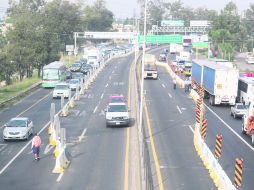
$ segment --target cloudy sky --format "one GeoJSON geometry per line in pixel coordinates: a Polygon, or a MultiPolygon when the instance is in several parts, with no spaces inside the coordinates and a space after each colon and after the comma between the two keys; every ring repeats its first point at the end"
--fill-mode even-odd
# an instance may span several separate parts
{"type": "MultiPolygon", "coordinates": [[[[134,12],[138,13],[139,11],[139,7],[137,4],[137,0],[106,0],[108,9],[112,11],[116,16],[118,18],[122,18],[129,17],[133,16],[134,12]]],[[[230,0],[181,0],[184,4],[194,8],[201,7],[205,7],[218,10],[222,9],[230,0]]],[[[254,0],[233,0],[237,5],[239,9],[239,11],[243,11],[249,7],[250,3],[254,3],[254,0]]],[[[0,0],[0,15],[8,6],[8,0],[0,0]]],[[[88,2],[91,3],[95,1],[93,0],[84,0],[84,2],[88,2]]],[[[166,2],[170,2],[173,0],[163,0],[166,2]]],[[[70,1],[74,1],[76,0],[72,0],[70,1]]]]}

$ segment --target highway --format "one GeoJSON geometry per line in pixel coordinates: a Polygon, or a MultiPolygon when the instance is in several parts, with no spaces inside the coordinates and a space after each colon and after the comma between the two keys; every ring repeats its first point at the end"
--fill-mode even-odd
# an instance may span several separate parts
{"type": "MultiPolygon", "coordinates": [[[[160,68],[158,74],[159,76],[159,80],[145,80],[145,90],[146,104],[148,112],[148,120],[146,117],[146,126],[149,121],[152,129],[152,137],[156,148],[157,160],[152,159],[151,163],[153,176],[154,185],[154,189],[216,189],[208,173],[204,168],[200,159],[197,155],[193,143],[193,125],[195,122],[194,113],[195,105],[188,95],[181,89],[174,90],[172,80],[169,75],[165,70],[160,68]],[[160,172],[162,184],[158,183],[160,180],[157,173],[160,172]],[[156,170],[156,161],[159,166],[156,170]]],[[[147,134],[148,144],[151,144],[151,137],[147,129],[147,134]]],[[[152,158],[152,150],[150,147],[150,154],[152,158]]]]}
{"type": "MultiPolygon", "coordinates": [[[[25,141],[11,141],[5,142],[1,139],[0,164],[0,180],[1,186],[5,189],[35,189],[68,189],[120,189],[125,186],[125,183],[129,183],[128,175],[126,178],[126,141],[128,128],[123,127],[119,128],[106,128],[104,110],[109,100],[109,96],[113,94],[123,94],[127,100],[128,96],[129,69],[134,58],[133,54],[129,56],[112,60],[99,75],[87,92],[81,98],[77,105],[66,118],[60,118],[61,127],[66,128],[67,134],[67,156],[72,162],[66,171],[62,174],[51,174],[55,164],[53,154],[53,150],[48,145],[47,124],[49,120],[49,111],[51,102],[56,102],[56,110],[60,110],[60,100],[52,100],[51,90],[40,89],[35,92],[17,104],[8,109],[4,110],[0,115],[2,125],[12,117],[19,115],[29,117],[33,120],[36,132],[44,129],[41,134],[42,140],[42,154],[39,162],[33,160],[33,156],[31,152],[30,145],[25,141]]],[[[132,122],[135,123],[135,117],[132,122]]]]}

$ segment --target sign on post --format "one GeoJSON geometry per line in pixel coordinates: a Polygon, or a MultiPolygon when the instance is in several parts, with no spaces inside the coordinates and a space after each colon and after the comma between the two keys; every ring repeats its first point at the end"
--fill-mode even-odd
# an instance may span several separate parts
{"type": "Polygon", "coordinates": [[[73,52],[74,50],[74,45],[66,45],[66,51],[69,52],[73,52]]]}
{"type": "MultiPolygon", "coordinates": [[[[181,35],[147,35],[146,38],[146,43],[155,43],[153,44],[162,43],[170,43],[179,44],[183,43],[183,36],[181,35]]],[[[138,38],[138,43],[143,43],[144,41],[144,37],[143,35],[139,35],[138,38]]]]}

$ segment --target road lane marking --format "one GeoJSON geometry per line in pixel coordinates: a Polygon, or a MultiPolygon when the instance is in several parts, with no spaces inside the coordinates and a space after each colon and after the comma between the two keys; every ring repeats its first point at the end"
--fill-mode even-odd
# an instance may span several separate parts
{"type": "Polygon", "coordinates": [[[114,74],[114,70],[113,69],[112,74],[114,74]]]}
{"type": "Polygon", "coordinates": [[[253,151],[254,151],[254,148],[249,144],[247,143],[249,142],[247,142],[234,130],[221,118],[210,108],[205,104],[204,104],[206,108],[218,118],[230,131],[234,134],[246,145],[253,151]]]}
{"type": "Polygon", "coordinates": [[[60,173],[56,181],[56,182],[60,182],[62,178],[64,173],[60,173]]]}
{"type": "MultiPolygon", "coordinates": [[[[1,170],[0,171],[0,175],[10,166],[23,151],[31,144],[32,140],[32,139],[16,154],[1,170]]],[[[42,133],[49,125],[50,124],[50,120],[49,122],[45,124],[43,128],[38,132],[38,134],[42,133]]],[[[57,114],[58,114],[62,111],[60,109],[57,114]]]]}
{"type": "Polygon", "coordinates": [[[105,87],[107,88],[108,86],[108,82],[105,87]]]}
{"type": "Polygon", "coordinates": [[[104,94],[103,92],[100,98],[102,99],[104,95],[104,94]]]}
{"type": "Polygon", "coordinates": [[[161,84],[163,88],[166,88],[164,84],[161,84]]]}
{"type": "Polygon", "coordinates": [[[172,97],[172,96],[169,92],[168,95],[171,99],[172,97]]]}
{"type": "Polygon", "coordinates": [[[18,114],[16,117],[19,117],[20,116],[32,108],[40,102],[46,98],[52,93],[50,91],[50,93],[40,99],[29,107],[25,110],[18,114]]]}
{"type": "Polygon", "coordinates": [[[158,78],[160,80],[161,80],[159,76],[158,78]]]}
{"type": "Polygon", "coordinates": [[[194,130],[191,125],[187,126],[189,127],[193,134],[194,134],[194,130]]]}
{"type": "Polygon", "coordinates": [[[95,113],[98,107],[99,106],[96,106],[93,112],[94,113],[95,113]]]}
{"type": "Polygon", "coordinates": [[[180,108],[178,107],[180,106],[176,106],[180,114],[182,114],[182,112],[180,108]]]}
{"type": "Polygon", "coordinates": [[[147,123],[147,124],[149,135],[151,145],[152,153],[154,160],[156,172],[157,176],[158,184],[160,190],[164,190],[164,188],[161,174],[159,160],[158,162],[158,157],[157,155],[155,146],[153,136],[151,127],[150,120],[147,107],[146,102],[145,100],[144,102],[144,106],[145,112],[147,123]]]}
{"type": "Polygon", "coordinates": [[[84,129],[79,137],[79,142],[81,142],[81,141],[84,137],[87,130],[87,128],[84,128],[84,129]]]}

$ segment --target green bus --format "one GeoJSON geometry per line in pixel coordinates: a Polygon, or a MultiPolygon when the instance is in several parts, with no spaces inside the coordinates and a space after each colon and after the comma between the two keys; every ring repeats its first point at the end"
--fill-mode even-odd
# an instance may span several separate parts
{"type": "Polygon", "coordinates": [[[61,82],[66,80],[66,71],[67,69],[65,64],[59,61],[55,61],[43,67],[42,74],[42,87],[47,88],[51,88],[55,87],[57,83],[61,82]]]}

